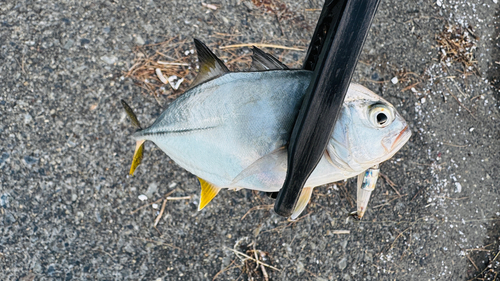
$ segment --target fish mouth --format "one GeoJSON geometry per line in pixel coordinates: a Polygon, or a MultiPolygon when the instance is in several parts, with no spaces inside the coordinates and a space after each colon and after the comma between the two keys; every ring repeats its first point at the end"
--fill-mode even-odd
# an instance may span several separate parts
{"type": "Polygon", "coordinates": [[[381,144],[387,154],[392,154],[398,151],[408,140],[411,135],[411,131],[407,129],[409,128],[407,124],[397,135],[393,135],[386,137],[382,140],[381,144]]]}
{"type": "Polygon", "coordinates": [[[393,151],[394,151],[395,148],[399,149],[400,147],[406,143],[411,135],[411,131],[408,130],[408,125],[406,125],[397,136],[394,141],[392,145],[390,150],[393,151]]]}

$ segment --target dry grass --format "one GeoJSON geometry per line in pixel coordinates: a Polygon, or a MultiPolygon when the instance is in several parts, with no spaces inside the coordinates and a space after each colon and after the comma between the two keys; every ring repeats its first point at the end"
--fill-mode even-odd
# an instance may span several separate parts
{"type": "Polygon", "coordinates": [[[398,79],[398,83],[402,83],[406,85],[401,91],[404,92],[412,89],[418,87],[421,83],[425,81],[427,77],[423,74],[418,74],[414,72],[408,71],[404,68],[401,70],[397,71],[395,75],[398,79]]]}
{"type": "Polygon", "coordinates": [[[442,32],[436,35],[436,40],[438,44],[439,56],[440,61],[444,63],[448,66],[456,62],[462,64],[463,68],[463,74],[478,74],[476,66],[477,62],[474,57],[474,51],[476,50],[478,38],[474,33],[472,28],[470,27],[465,28],[458,25],[448,25],[446,25],[442,32]]]}
{"type": "Polygon", "coordinates": [[[187,89],[188,85],[194,78],[194,74],[192,70],[195,66],[194,56],[192,56],[192,43],[186,39],[182,40],[176,37],[164,42],[136,47],[134,51],[135,55],[134,64],[126,74],[126,77],[132,78],[134,82],[148,93],[157,96],[166,94],[174,98],[187,89]],[[173,89],[171,84],[161,81],[161,77],[156,73],[158,68],[165,79],[166,78],[175,76],[183,80],[177,89],[173,89]]]}
{"type": "Polygon", "coordinates": [[[223,274],[233,269],[237,268],[241,270],[242,274],[237,280],[239,280],[242,275],[246,275],[248,281],[269,281],[269,270],[274,271],[279,271],[281,270],[271,265],[270,266],[271,260],[268,252],[256,249],[256,242],[249,239],[249,237],[244,237],[238,240],[237,240],[233,248],[224,247],[225,249],[234,253],[236,257],[229,265],[217,273],[212,279],[212,281],[221,278],[223,274]],[[241,264],[237,266],[237,260],[240,260],[241,264]]]}
{"type": "Polygon", "coordinates": [[[247,280],[251,281],[256,280],[269,280],[269,275],[267,271],[269,269],[279,271],[277,268],[270,265],[271,261],[269,253],[261,250],[256,249],[256,243],[257,242],[253,241],[249,243],[248,239],[240,239],[232,250],[240,259],[242,263],[242,272],[247,276],[247,280]]]}
{"type": "MultiPolygon", "coordinates": [[[[472,266],[474,270],[469,266],[469,278],[471,277],[468,281],[491,280],[500,280],[500,257],[499,244],[500,238],[497,238],[490,244],[484,246],[480,248],[474,248],[466,249],[466,256],[472,266]],[[473,278],[471,273],[474,271],[473,278]]],[[[498,230],[492,230],[496,233],[498,230]]]]}

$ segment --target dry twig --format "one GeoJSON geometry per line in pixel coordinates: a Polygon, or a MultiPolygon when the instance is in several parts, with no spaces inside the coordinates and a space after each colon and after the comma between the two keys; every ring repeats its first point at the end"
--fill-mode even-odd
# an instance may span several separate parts
{"type": "Polygon", "coordinates": [[[391,180],[390,180],[388,176],[382,173],[380,173],[380,175],[391,187],[396,193],[398,196],[402,196],[401,195],[395,187],[396,187],[396,184],[391,180]]]}
{"type": "Polygon", "coordinates": [[[245,43],[243,44],[237,44],[222,46],[218,48],[221,49],[229,49],[234,48],[251,47],[256,46],[254,47],[263,48],[270,48],[287,50],[302,51],[306,51],[306,48],[300,47],[290,47],[279,45],[272,44],[256,43],[245,43]]]}
{"type": "Polygon", "coordinates": [[[253,207],[244,214],[240,220],[242,220],[251,212],[257,210],[270,210],[275,205],[271,204],[269,205],[262,205],[253,207]]]}
{"type": "Polygon", "coordinates": [[[259,260],[252,257],[248,255],[234,249],[229,248],[227,247],[223,247],[235,253],[237,256],[240,255],[246,258],[247,259],[249,259],[260,265],[262,265],[266,267],[270,268],[277,271],[281,271],[281,270],[268,264],[264,263],[259,260]]]}

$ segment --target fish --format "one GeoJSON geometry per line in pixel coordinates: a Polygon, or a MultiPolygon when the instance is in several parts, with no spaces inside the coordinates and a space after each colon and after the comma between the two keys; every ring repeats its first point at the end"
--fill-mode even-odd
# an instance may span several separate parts
{"type": "MultiPolygon", "coordinates": [[[[230,72],[221,60],[202,42],[194,39],[200,65],[199,73],[188,90],[169,105],[150,127],[142,128],[131,108],[122,99],[122,104],[137,130],[132,136],[137,143],[130,171],[131,176],[143,158],[144,142],[150,140],[181,167],[198,177],[202,189],[198,209],[202,209],[223,189],[248,189],[269,192],[279,191],[285,179],[287,167],[287,145],[303,99],[312,77],[312,71],[289,68],[273,56],[257,48],[253,48],[251,71],[230,72]]],[[[290,218],[296,219],[307,205],[315,187],[357,176],[373,166],[389,159],[409,140],[411,133],[407,123],[393,105],[363,86],[354,83],[349,86],[338,120],[322,157],[306,182],[290,218]]]]}

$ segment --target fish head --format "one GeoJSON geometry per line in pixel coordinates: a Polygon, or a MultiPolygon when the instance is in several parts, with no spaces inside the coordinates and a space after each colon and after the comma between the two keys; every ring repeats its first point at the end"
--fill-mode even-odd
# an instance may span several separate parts
{"type": "Polygon", "coordinates": [[[355,171],[363,170],[371,166],[382,162],[392,157],[395,153],[401,149],[411,136],[411,132],[406,121],[396,110],[394,106],[365,87],[356,84],[352,84],[349,89],[344,102],[344,106],[327,149],[331,157],[336,158],[334,162],[339,162],[355,171]]]}

